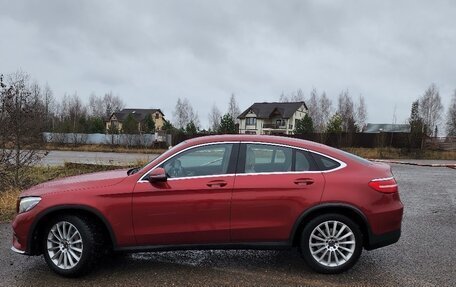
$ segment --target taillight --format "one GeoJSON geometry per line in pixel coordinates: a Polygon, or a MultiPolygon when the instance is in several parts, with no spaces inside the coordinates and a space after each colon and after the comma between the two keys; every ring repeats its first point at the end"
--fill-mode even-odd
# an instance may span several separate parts
{"type": "Polygon", "coordinates": [[[389,177],[391,178],[380,178],[371,180],[368,184],[370,187],[379,192],[386,193],[393,193],[398,192],[398,187],[397,183],[393,177],[389,177]]]}

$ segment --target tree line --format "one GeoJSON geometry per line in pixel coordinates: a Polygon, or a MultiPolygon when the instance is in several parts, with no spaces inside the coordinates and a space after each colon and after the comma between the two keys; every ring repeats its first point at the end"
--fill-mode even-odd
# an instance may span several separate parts
{"type": "MultiPolygon", "coordinates": [[[[437,137],[439,133],[439,127],[444,119],[444,115],[445,113],[439,90],[435,84],[431,84],[426,90],[422,96],[418,98],[412,103],[409,121],[412,133],[422,133],[428,136],[433,136],[437,137]]],[[[455,89],[451,97],[450,104],[447,111],[445,125],[447,136],[456,136],[456,91],[455,89]]]]}
{"type": "Polygon", "coordinates": [[[217,105],[213,104],[208,116],[209,124],[209,129],[201,129],[198,113],[193,108],[188,98],[178,99],[173,113],[174,125],[168,122],[167,125],[166,130],[173,130],[177,133],[183,133],[187,135],[194,135],[198,133],[221,134],[229,134],[236,133],[236,122],[237,118],[240,114],[240,109],[234,94],[231,94],[226,111],[223,115],[217,105]]]}
{"type": "Polygon", "coordinates": [[[335,109],[332,102],[323,91],[320,95],[314,88],[307,99],[301,89],[288,95],[281,93],[279,101],[284,102],[293,102],[304,101],[308,109],[308,113],[301,119],[296,121],[296,125],[294,130],[294,134],[317,133],[359,132],[362,131],[367,119],[367,109],[364,97],[360,95],[356,103],[347,89],[339,94],[335,109]]]}

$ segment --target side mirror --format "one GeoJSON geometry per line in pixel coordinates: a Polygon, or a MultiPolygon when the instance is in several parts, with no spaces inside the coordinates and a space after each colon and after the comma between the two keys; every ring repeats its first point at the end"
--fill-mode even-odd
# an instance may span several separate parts
{"type": "Polygon", "coordinates": [[[157,167],[159,168],[155,168],[152,172],[149,173],[148,180],[150,183],[154,183],[167,181],[167,177],[166,172],[163,168],[157,167]]]}

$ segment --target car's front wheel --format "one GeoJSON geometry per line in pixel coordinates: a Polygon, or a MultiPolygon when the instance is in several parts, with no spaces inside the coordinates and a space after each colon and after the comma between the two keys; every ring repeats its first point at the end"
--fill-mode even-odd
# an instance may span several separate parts
{"type": "Polygon", "coordinates": [[[96,226],[87,219],[82,217],[71,215],[64,215],[51,221],[45,229],[43,241],[43,251],[44,257],[49,267],[55,272],[60,275],[70,277],[76,277],[87,273],[95,263],[99,257],[99,252],[101,244],[96,226]]]}
{"type": "Polygon", "coordinates": [[[340,273],[350,268],[356,263],[360,256],[362,249],[362,233],[357,224],[347,217],[339,214],[325,214],[317,217],[311,220],[305,227],[302,232],[300,245],[301,253],[307,264],[316,271],[322,273],[340,273]]]}

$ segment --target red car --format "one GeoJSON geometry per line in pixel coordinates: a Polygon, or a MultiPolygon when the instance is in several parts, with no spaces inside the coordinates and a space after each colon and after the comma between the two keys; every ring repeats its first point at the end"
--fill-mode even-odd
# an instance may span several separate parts
{"type": "Polygon", "coordinates": [[[104,172],[65,178],[41,184],[23,192],[18,201],[18,213],[12,225],[14,231],[12,251],[33,256],[43,254],[49,267],[60,275],[77,276],[87,272],[106,250],[121,251],[155,251],[193,249],[281,249],[297,247],[310,267],[321,273],[337,273],[348,269],[356,263],[363,248],[369,250],[395,243],[400,237],[403,208],[398,192],[398,186],[388,165],[371,162],[340,150],[308,141],[272,136],[225,135],[196,138],[186,141],[169,150],[142,168],[104,172]]]}

